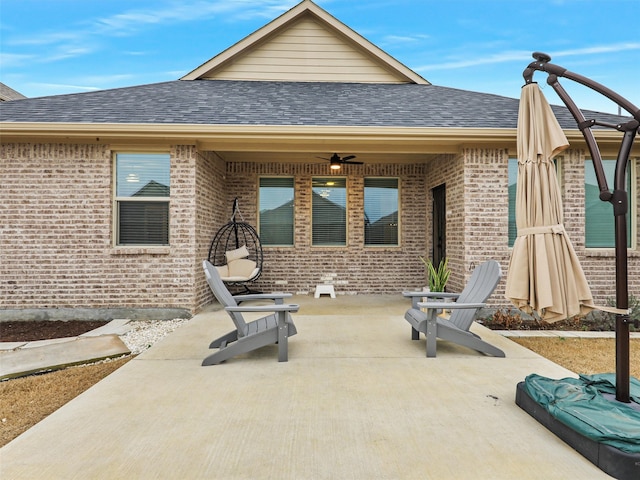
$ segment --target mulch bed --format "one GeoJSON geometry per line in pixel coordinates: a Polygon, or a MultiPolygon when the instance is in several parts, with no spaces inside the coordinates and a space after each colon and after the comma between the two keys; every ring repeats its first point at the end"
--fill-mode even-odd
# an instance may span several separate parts
{"type": "Polygon", "coordinates": [[[107,321],[93,321],[71,320],[69,321],[10,321],[0,322],[0,342],[13,342],[32,341],[77,336],[102,326],[108,323],[107,321]]]}
{"type": "MultiPolygon", "coordinates": [[[[506,309],[508,310],[498,311],[486,318],[478,319],[479,323],[492,330],[548,330],[571,331],[615,331],[615,319],[611,316],[599,312],[595,314],[591,313],[585,317],[578,316],[553,323],[544,322],[536,318],[529,317],[525,318],[518,310],[506,309]]],[[[633,324],[629,330],[635,331],[633,324]]]]}

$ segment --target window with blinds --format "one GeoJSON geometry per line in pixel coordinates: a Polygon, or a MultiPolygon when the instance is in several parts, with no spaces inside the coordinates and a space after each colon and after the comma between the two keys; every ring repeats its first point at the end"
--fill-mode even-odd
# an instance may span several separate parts
{"type": "Polygon", "coordinates": [[[312,178],[312,246],[346,246],[347,221],[346,210],[346,178],[326,177],[328,178],[312,178]]]}
{"type": "MultiPolygon", "coordinates": [[[[595,173],[592,160],[588,158],[585,162],[585,243],[586,248],[615,248],[615,223],[612,204],[599,200],[600,192],[595,173]]],[[[627,214],[627,242],[631,247],[632,219],[631,172],[627,169],[626,187],[630,210],[627,214]]],[[[609,189],[613,190],[616,160],[608,159],[603,159],[602,162],[609,189]]]]}
{"type": "Polygon", "coordinates": [[[260,178],[259,185],[259,232],[262,245],[267,246],[294,246],[294,179],[281,177],[273,178],[260,178]]]}
{"type": "Polygon", "coordinates": [[[116,245],[169,245],[169,208],[170,186],[170,154],[117,153],[115,158],[116,182],[115,214],[116,220],[116,245]]]}
{"type": "Polygon", "coordinates": [[[365,246],[398,246],[398,225],[399,183],[397,178],[364,178],[364,212],[365,246]]]}

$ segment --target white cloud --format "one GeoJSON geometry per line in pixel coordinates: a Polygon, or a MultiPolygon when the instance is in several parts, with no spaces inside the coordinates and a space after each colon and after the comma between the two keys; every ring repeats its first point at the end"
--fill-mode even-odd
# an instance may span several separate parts
{"type": "Polygon", "coordinates": [[[136,76],[132,74],[115,74],[111,75],[99,75],[83,76],[78,78],[82,83],[95,84],[110,84],[119,83],[125,81],[129,81],[135,79],[136,76]]]}
{"type": "MultiPolygon", "coordinates": [[[[57,52],[46,59],[46,61],[54,61],[93,53],[99,49],[104,37],[118,37],[134,35],[148,27],[201,20],[225,13],[225,19],[234,21],[256,17],[272,17],[285,11],[295,5],[296,1],[268,0],[226,0],[208,1],[202,0],[188,1],[169,0],[164,7],[157,8],[129,10],[121,13],[89,20],[79,24],[67,25],[65,30],[43,32],[31,31],[27,35],[5,36],[3,42],[5,46],[22,47],[36,46],[41,48],[47,46],[57,52]]],[[[20,54],[14,54],[15,59],[19,58],[20,54]]]]}
{"type": "Polygon", "coordinates": [[[44,63],[48,63],[76,57],[92,53],[94,51],[90,48],[71,46],[57,48],[55,53],[49,54],[44,56],[38,57],[38,60],[44,63]]]}
{"type": "MultiPolygon", "coordinates": [[[[521,62],[533,61],[532,51],[507,51],[486,55],[478,55],[474,58],[420,66],[413,69],[417,71],[451,70],[516,61],[521,62]]],[[[576,49],[569,49],[555,52],[551,51],[547,52],[552,58],[552,62],[558,57],[569,57],[600,54],[636,50],[640,50],[640,43],[628,42],[630,43],[620,43],[608,45],[600,45],[576,49]]]]}
{"type": "Polygon", "coordinates": [[[26,82],[24,87],[35,93],[31,96],[40,96],[52,94],[58,94],[97,91],[106,88],[117,88],[118,85],[124,85],[135,81],[136,76],[129,74],[116,74],[112,75],[96,75],[80,76],[70,79],[73,83],[34,82],[26,82]]]}
{"type": "Polygon", "coordinates": [[[516,61],[524,61],[529,60],[534,61],[531,57],[531,52],[527,51],[509,51],[483,56],[478,56],[474,58],[456,61],[452,61],[443,63],[420,66],[413,69],[419,72],[422,71],[445,70],[459,69],[477,66],[516,61]]]}
{"type": "Polygon", "coordinates": [[[93,33],[116,35],[127,35],[142,29],[149,25],[156,25],[201,20],[223,14],[227,15],[232,19],[244,19],[258,17],[266,17],[271,18],[289,9],[298,2],[293,1],[285,2],[277,0],[223,0],[213,1],[209,0],[183,1],[172,0],[168,3],[166,7],[162,8],[130,10],[125,12],[107,17],[99,18],[90,22],[89,31],[93,33]]]}
{"type": "Polygon", "coordinates": [[[419,34],[415,35],[409,35],[405,36],[395,35],[388,35],[383,37],[383,42],[386,44],[402,44],[417,43],[429,38],[429,35],[419,34]]]}
{"type": "Polygon", "coordinates": [[[100,89],[97,87],[89,86],[85,86],[65,84],[48,83],[36,82],[30,82],[26,84],[27,87],[32,88],[43,91],[49,91],[58,93],[61,91],[73,92],[82,91],[95,91],[100,89]]]}
{"type": "Polygon", "coordinates": [[[27,54],[17,54],[2,52],[0,52],[0,63],[5,69],[11,67],[21,66],[26,63],[32,63],[35,55],[27,54]]]}
{"type": "Polygon", "coordinates": [[[640,43],[628,42],[630,43],[621,43],[609,45],[603,45],[583,48],[577,49],[573,49],[555,52],[552,56],[552,58],[557,57],[588,55],[619,52],[634,50],[640,50],[640,43]]]}

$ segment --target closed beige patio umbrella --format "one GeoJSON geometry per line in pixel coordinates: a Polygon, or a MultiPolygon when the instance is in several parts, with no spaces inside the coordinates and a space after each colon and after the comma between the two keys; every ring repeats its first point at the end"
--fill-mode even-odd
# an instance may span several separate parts
{"type": "Polygon", "coordinates": [[[594,307],[591,293],[585,276],[563,224],[563,207],[553,158],[568,147],[569,143],[543,94],[535,82],[522,87],[517,130],[518,176],[517,180],[516,211],[517,237],[513,247],[506,284],[506,297],[517,307],[527,313],[537,312],[541,319],[547,322],[556,322],[576,315],[588,313],[594,307]]]}

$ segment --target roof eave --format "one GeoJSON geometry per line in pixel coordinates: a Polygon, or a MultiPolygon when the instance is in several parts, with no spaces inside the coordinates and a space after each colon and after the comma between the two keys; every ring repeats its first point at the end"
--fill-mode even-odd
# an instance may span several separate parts
{"type": "MultiPolygon", "coordinates": [[[[499,146],[514,147],[516,138],[516,128],[483,128],[335,126],[222,125],[184,124],[141,124],[0,122],[3,143],[41,143],[45,142],[164,145],[196,145],[203,150],[264,151],[309,151],[324,150],[329,143],[335,148],[343,146],[352,151],[357,145],[359,151],[373,152],[454,153],[464,146],[499,146]]],[[[601,145],[620,145],[620,132],[600,130],[593,132],[601,145]]],[[[584,147],[584,140],[579,130],[565,130],[566,135],[573,147],[584,147]]]]}

